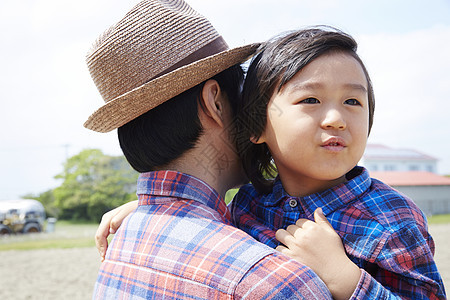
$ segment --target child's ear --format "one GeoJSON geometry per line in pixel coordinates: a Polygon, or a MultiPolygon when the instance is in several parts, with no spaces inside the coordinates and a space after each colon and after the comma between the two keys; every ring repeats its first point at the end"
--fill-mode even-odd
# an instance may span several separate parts
{"type": "Polygon", "coordinates": [[[227,99],[224,99],[223,94],[217,81],[211,79],[206,81],[202,89],[202,95],[201,104],[203,112],[213,121],[219,125],[220,127],[224,127],[224,101],[227,99]]]}

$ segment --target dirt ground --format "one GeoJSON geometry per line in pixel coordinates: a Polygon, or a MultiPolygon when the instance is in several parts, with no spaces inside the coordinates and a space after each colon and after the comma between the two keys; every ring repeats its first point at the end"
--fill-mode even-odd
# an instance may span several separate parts
{"type": "MultiPolygon", "coordinates": [[[[72,249],[59,249],[23,251],[8,251],[0,252],[0,299],[69,299],[73,300],[82,299],[90,299],[100,263],[96,248],[74,248],[72,249]]],[[[430,231],[436,243],[436,262],[443,278],[447,293],[450,287],[450,224],[430,226],[430,231]]]]}
{"type": "Polygon", "coordinates": [[[429,225],[429,230],[435,242],[436,246],[435,260],[439,271],[443,279],[444,285],[446,291],[447,297],[449,297],[450,285],[450,224],[444,224],[440,225],[429,225]]]}

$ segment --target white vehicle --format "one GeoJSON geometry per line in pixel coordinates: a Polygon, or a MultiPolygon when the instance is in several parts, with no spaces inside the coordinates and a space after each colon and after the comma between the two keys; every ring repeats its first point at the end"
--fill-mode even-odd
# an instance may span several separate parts
{"type": "Polygon", "coordinates": [[[41,232],[43,229],[43,225],[46,217],[44,208],[40,201],[28,199],[21,199],[19,200],[12,200],[0,201],[0,234],[21,233],[26,233],[41,232]]]}

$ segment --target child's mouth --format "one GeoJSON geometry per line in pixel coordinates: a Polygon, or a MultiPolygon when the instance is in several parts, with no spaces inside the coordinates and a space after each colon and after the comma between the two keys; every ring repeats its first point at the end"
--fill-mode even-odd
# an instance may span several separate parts
{"type": "Polygon", "coordinates": [[[321,147],[333,152],[337,152],[343,150],[346,146],[345,142],[342,138],[338,137],[331,137],[324,142],[321,147]]]}

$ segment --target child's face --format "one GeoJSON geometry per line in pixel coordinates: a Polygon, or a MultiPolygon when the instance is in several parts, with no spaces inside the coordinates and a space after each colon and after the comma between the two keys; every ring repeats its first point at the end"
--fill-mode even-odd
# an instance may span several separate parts
{"type": "Polygon", "coordinates": [[[343,52],[335,52],[322,55],[312,61],[285,84],[279,93],[273,93],[267,108],[267,121],[266,128],[257,143],[264,142],[268,145],[277,167],[284,187],[291,196],[302,196],[321,191],[345,181],[345,174],[355,166],[362,156],[365,148],[368,134],[369,110],[368,103],[367,80],[361,65],[350,55],[343,52]]]}

